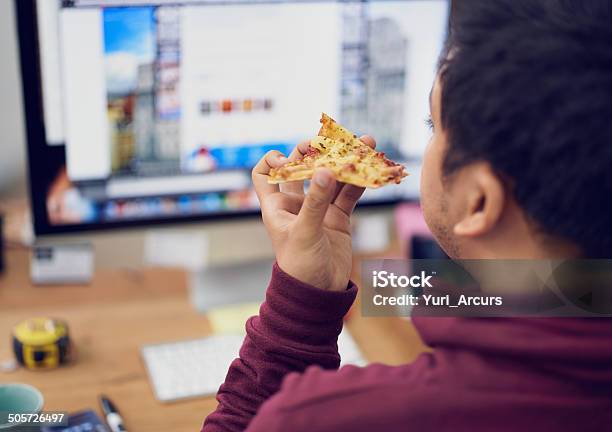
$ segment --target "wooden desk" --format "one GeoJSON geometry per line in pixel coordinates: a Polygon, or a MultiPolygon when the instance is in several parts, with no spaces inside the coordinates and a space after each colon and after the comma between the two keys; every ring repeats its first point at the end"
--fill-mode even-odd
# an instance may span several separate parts
{"type": "MultiPolygon", "coordinates": [[[[12,328],[18,321],[35,316],[60,317],[69,323],[79,358],[73,365],[50,371],[29,371],[23,368],[11,373],[0,373],[0,382],[22,382],[34,385],[45,395],[45,410],[75,411],[90,408],[99,410],[97,399],[98,393],[104,393],[114,400],[122,411],[128,430],[153,432],[160,431],[197,431],[206,415],[216,407],[214,396],[169,404],[161,404],[154,397],[138,350],[143,344],[209,336],[211,328],[205,316],[199,314],[189,305],[186,274],[180,270],[154,269],[144,271],[122,270],[96,272],[94,281],[87,286],[34,287],[29,281],[29,254],[23,250],[11,250],[6,255],[6,269],[0,281],[0,361],[13,357],[8,337],[12,328]]],[[[348,322],[348,327],[368,360],[398,365],[411,360],[424,348],[410,323],[399,319],[362,318],[356,309],[348,322]]]]}

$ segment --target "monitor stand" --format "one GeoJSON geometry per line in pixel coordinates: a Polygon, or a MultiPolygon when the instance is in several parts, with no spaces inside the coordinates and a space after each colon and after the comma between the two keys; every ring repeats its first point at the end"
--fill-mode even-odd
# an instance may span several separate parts
{"type": "Polygon", "coordinates": [[[200,312],[205,312],[217,307],[243,303],[262,302],[271,276],[273,259],[260,259],[241,263],[210,266],[201,270],[190,272],[190,293],[192,305],[200,312]]]}

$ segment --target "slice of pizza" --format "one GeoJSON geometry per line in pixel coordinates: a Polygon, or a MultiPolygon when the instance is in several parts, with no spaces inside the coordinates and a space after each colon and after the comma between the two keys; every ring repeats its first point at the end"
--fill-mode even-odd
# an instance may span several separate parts
{"type": "Polygon", "coordinates": [[[299,159],[288,163],[282,167],[270,170],[268,182],[273,184],[310,179],[316,168],[326,167],[334,171],[337,181],[362,187],[377,188],[388,184],[399,183],[407,174],[404,167],[386,158],[384,153],[376,151],[362,142],[352,133],[340,125],[323,112],[321,120],[322,126],[317,136],[311,141],[307,153],[299,159]]]}

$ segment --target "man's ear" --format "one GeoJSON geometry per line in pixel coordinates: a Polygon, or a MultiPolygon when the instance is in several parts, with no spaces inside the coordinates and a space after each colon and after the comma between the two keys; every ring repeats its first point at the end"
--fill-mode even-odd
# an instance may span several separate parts
{"type": "Polygon", "coordinates": [[[467,172],[463,173],[463,180],[467,188],[464,195],[466,200],[465,210],[453,228],[454,234],[458,236],[471,237],[481,236],[491,231],[499,221],[503,213],[506,198],[504,186],[501,180],[494,172],[489,164],[484,162],[476,162],[464,168],[467,172]]]}

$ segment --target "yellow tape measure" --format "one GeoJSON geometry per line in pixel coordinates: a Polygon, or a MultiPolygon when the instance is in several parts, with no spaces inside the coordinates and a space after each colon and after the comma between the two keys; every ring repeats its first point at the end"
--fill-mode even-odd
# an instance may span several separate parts
{"type": "Polygon", "coordinates": [[[38,317],[21,322],[14,328],[13,335],[13,346],[15,355],[18,362],[27,368],[34,369],[47,369],[57,367],[70,361],[72,352],[72,347],[68,331],[68,327],[66,323],[62,321],[43,317],[38,317]]]}

